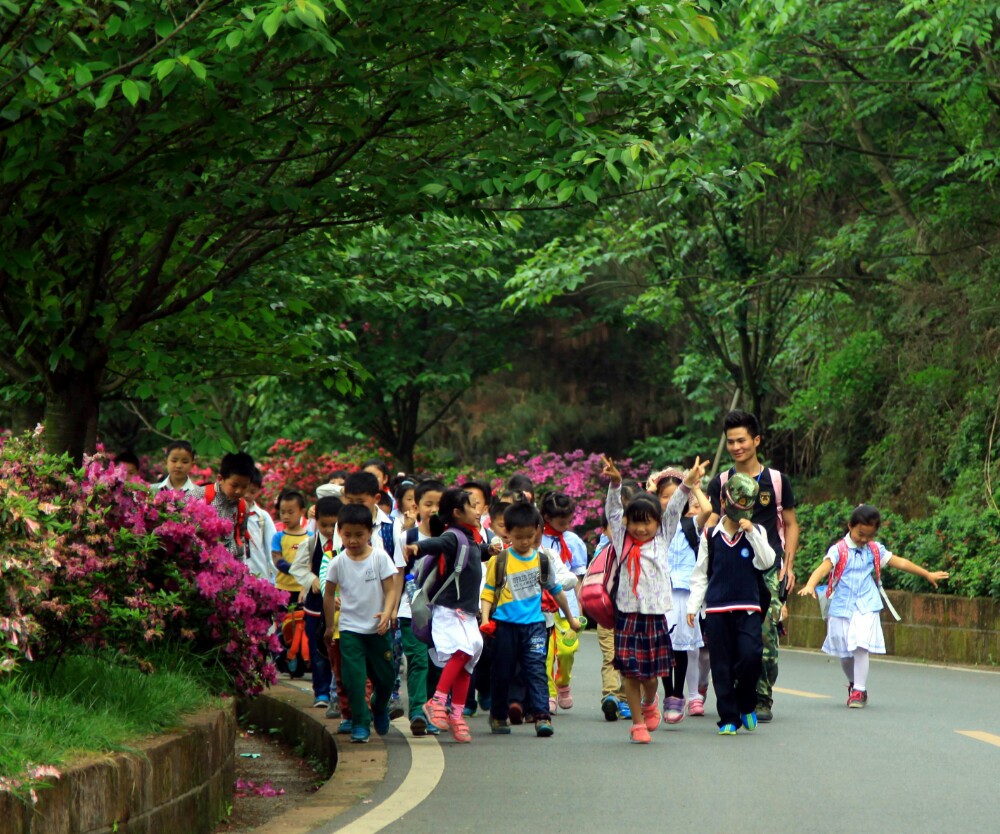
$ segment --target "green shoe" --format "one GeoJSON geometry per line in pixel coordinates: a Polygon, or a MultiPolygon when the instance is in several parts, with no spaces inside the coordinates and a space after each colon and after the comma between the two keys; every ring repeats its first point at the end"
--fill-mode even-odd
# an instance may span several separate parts
{"type": "Polygon", "coordinates": [[[737,725],[730,723],[729,724],[725,724],[720,727],[718,733],[719,735],[734,736],[737,734],[737,725]]]}

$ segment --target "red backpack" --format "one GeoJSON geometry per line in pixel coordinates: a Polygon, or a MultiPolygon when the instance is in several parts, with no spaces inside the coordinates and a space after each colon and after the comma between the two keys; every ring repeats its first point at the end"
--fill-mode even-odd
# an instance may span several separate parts
{"type": "MultiPolygon", "coordinates": [[[[610,542],[591,562],[580,587],[579,596],[581,606],[585,615],[603,628],[615,628],[615,602],[621,565],[621,560],[610,542]]],[[[629,538],[626,535],[625,546],[628,550],[629,538]]]]}

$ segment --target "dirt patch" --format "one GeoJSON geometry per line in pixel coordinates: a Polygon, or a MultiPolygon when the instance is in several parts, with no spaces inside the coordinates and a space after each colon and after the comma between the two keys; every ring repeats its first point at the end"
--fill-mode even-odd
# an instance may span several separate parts
{"type": "Polygon", "coordinates": [[[325,782],[325,775],[303,758],[296,750],[279,736],[265,731],[243,727],[238,733],[236,741],[236,787],[231,814],[215,828],[214,834],[246,834],[277,816],[296,807],[299,802],[313,794],[325,782]]]}

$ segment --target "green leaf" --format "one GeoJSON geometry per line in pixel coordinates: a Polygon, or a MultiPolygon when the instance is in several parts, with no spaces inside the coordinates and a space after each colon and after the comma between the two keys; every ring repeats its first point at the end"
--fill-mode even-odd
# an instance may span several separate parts
{"type": "Polygon", "coordinates": [[[74,76],[75,80],[78,86],[84,86],[93,80],[93,76],[89,68],[84,65],[78,65],[75,67],[74,76]]]}
{"type": "Polygon", "coordinates": [[[134,81],[130,79],[125,79],[121,84],[121,90],[123,95],[130,104],[134,106],[137,104],[139,97],[139,90],[134,81]]]}
{"type": "Polygon", "coordinates": [[[265,19],[263,23],[263,31],[269,40],[276,34],[282,23],[284,18],[284,10],[279,6],[274,9],[265,19]]]}
{"type": "Polygon", "coordinates": [[[242,30],[237,29],[230,32],[225,39],[226,44],[230,50],[234,50],[238,46],[239,46],[243,39],[243,34],[242,30]]]}
{"type": "Polygon", "coordinates": [[[163,18],[158,21],[155,25],[155,32],[159,38],[164,39],[168,37],[174,30],[176,28],[173,22],[169,19],[163,18]]]}

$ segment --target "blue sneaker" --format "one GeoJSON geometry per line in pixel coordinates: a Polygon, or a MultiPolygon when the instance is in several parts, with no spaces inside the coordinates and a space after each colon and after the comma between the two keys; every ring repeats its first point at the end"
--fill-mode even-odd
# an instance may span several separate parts
{"type": "Polygon", "coordinates": [[[477,706],[474,700],[473,703],[465,706],[462,713],[464,717],[471,717],[476,715],[477,711],[477,706]]]}
{"type": "Polygon", "coordinates": [[[373,712],[373,723],[375,731],[381,736],[386,735],[390,728],[391,720],[388,706],[381,712],[373,712]]]}
{"type": "Polygon", "coordinates": [[[486,712],[490,711],[492,704],[492,700],[490,695],[486,695],[479,698],[478,703],[479,708],[486,712]]]}
{"type": "Polygon", "coordinates": [[[749,732],[756,730],[758,723],[756,712],[753,712],[741,715],[740,718],[742,726],[749,732]]]}
{"type": "Polygon", "coordinates": [[[631,720],[632,716],[630,708],[626,700],[624,699],[619,699],[618,704],[618,709],[619,717],[625,720],[631,720]]]}
{"type": "Polygon", "coordinates": [[[352,729],[350,741],[352,743],[368,743],[370,738],[370,732],[369,728],[359,725],[352,729]]]}
{"type": "Polygon", "coordinates": [[[619,704],[617,699],[613,694],[609,694],[602,698],[601,705],[601,709],[606,721],[617,721],[619,717],[619,704]]]}
{"type": "Polygon", "coordinates": [[[737,733],[737,725],[730,723],[722,725],[719,729],[718,734],[721,735],[728,735],[735,736],[737,733]]]}
{"type": "Polygon", "coordinates": [[[314,701],[313,708],[322,708],[324,709],[330,706],[330,701],[328,697],[320,695],[316,697],[314,701]]]}
{"type": "Polygon", "coordinates": [[[427,721],[426,734],[435,736],[440,734],[440,729],[431,723],[427,721]]]}
{"type": "Polygon", "coordinates": [[[338,734],[348,734],[352,733],[353,729],[353,723],[352,719],[343,719],[338,726],[337,731],[338,734]]]}

